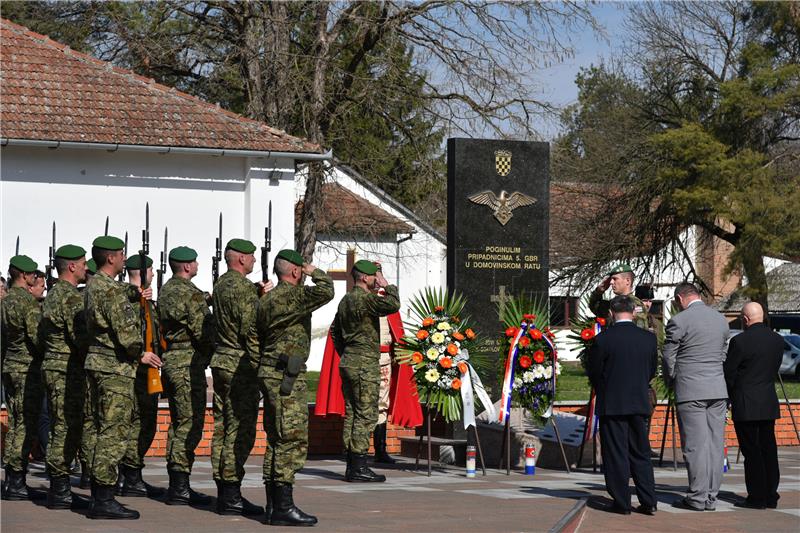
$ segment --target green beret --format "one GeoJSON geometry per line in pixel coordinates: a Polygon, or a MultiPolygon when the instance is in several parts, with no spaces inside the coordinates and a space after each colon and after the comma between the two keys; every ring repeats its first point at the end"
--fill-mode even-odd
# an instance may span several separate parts
{"type": "Polygon", "coordinates": [[[612,276],[616,274],[630,272],[634,272],[630,265],[625,263],[620,263],[622,264],[617,265],[611,269],[607,275],[612,276]]]}
{"type": "Polygon", "coordinates": [[[231,249],[241,253],[250,254],[255,252],[256,247],[251,241],[243,239],[231,239],[226,246],[226,250],[231,249]]]}
{"type": "Polygon", "coordinates": [[[182,262],[192,262],[196,260],[198,254],[194,249],[184,246],[179,246],[171,250],[169,254],[169,260],[173,261],[182,262]]]}
{"type": "Polygon", "coordinates": [[[372,261],[364,260],[359,260],[354,264],[354,268],[360,272],[367,275],[374,275],[378,270],[377,266],[372,261]]]}
{"type": "Polygon", "coordinates": [[[284,249],[277,254],[277,258],[283,259],[298,266],[303,266],[304,262],[303,258],[300,253],[292,249],[284,249]]]}
{"type": "Polygon", "coordinates": [[[96,274],[97,270],[97,265],[94,259],[89,259],[86,263],[86,268],[88,272],[92,274],[96,274]]]}
{"type": "MultiPolygon", "coordinates": [[[[128,258],[125,263],[126,269],[131,270],[137,270],[141,268],[140,255],[136,254],[128,258]]],[[[151,267],[153,263],[152,258],[145,256],[146,261],[145,262],[147,268],[151,267]]]]}
{"type": "Polygon", "coordinates": [[[27,273],[35,272],[38,268],[38,264],[29,257],[25,255],[17,255],[12,257],[10,261],[10,266],[11,266],[22,272],[27,273]]]}
{"type": "Polygon", "coordinates": [[[55,253],[55,257],[60,258],[71,260],[79,259],[86,256],[86,250],[79,246],[75,245],[67,244],[69,245],[64,245],[58,248],[55,253]]]}
{"type": "Polygon", "coordinates": [[[121,239],[111,236],[100,236],[95,239],[92,244],[94,247],[112,251],[124,250],[125,244],[121,239]]]}

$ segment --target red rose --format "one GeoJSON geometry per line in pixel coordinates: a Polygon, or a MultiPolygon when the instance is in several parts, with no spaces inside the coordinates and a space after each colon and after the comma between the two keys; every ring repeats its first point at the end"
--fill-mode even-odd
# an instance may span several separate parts
{"type": "Polygon", "coordinates": [[[524,348],[530,345],[530,341],[529,337],[525,336],[524,336],[520,339],[519,344],[520,346],[524,348]]]}
{"type": "Polygon", "coordinates": [[[527,356],[521,356],[519,359],[519,365],[523,368],[528,368],[531,366],[532,362],[531,358],[527,356]]]}
{"type": "Polygon", "coordinates": [[[583,340],[588,340],[592,339],[595,335],[594,331],[590,328],[587,328],[582,330],[580,335],[583,340]]]}
{"type": "Polygon", "coordinates": [[[530,332],[530,336],[535,340],[539,340],[542,339],[542,332],[538,329],[534,329],[530,332]]]}
{"type": "Polygon", "coordinates": [[[545,358],[545,353],[541,350],[537,350],[533,355],[533,359],[536,363],[540,364],[544,362],[545,358]]]}

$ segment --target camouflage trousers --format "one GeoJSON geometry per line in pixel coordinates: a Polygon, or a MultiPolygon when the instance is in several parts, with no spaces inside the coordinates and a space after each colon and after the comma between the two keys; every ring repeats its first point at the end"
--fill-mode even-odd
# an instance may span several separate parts
{"type": "Polygon", "coordinates": [[[68,476],[70,472],[70,465],[75,459],[81,446],[84,423],[84,412],[87,386],[85,370],[77,365],[71,363],[65,371],[47,369],[42,371],[44,385],[47,396],[50,422],[49,435],[46,457],[46,466],[48,474],[52,477],[68,476]]]}
{"type": "Polygon", "coordinates": [[[380,385],[380,375],[377,366],[369,368],[348,368],[340,367],[340,372],[346,411],[344,422],[343,435],[344,448],[358,454],[365,454],[369,451],[371,433],[375,426],[378,419],[378,400],[380,385]]]}
{"type": "Polygon", "coordinates": [[[281,396],[279,391],[284,373],[271,367],[266,370],[268,376],[260,378],[264,402],[264,428],[267,435],[269,448],[264,456],[263,475],[265,481],[277,481],[293,484],[296,473],[302,469],[306,462],[308,445],[308,412],[306,375],[302,371],[296,378],[291,393],[287,396],[281,396]]]}
{"type": "Polygon", "coordinates": [[[211,459],[214,479],[229,482],[241,482],[244,476],[244,465],[255,442],[259,397],[259,390],[256,370],[244,362],[235,373],[219,368],[212,368],[214,393],[213,400],[214,428],[211,459]]]}
{"type": "Polygon", "coordinates": [[[31,365],[29,372],[10,372],[2,374],[3,386],[5,391],[8,421],[8,430],[6,434],[3,461],[6,467],[18,472],[23,472],[27,471],[28,459],[34,438],[37,434],[39,418],[42,406],[42,394],[41,373],[39,365],[31,365]]]}
{"type": "Polygon", "coordinates": [[[169,403],[171,422],[168,432],[167,455],[167,468],[171,471],[190,473],[195,459],[195,450],[202,438],[205,414],[207,384],[203,366],[197,365],[178,367],[171,367],[168,362],[162,368],[162,375],[164,387],[169,403]]]}
{"type": "Polygon", "coordinates": [[[127,446],[121,463],[130,468],[139,469],[144,468],[144,457],[151,445],[156,433],[157,426],[158,394],[149,394],[147,390],[147,365],[139,365],[134,383],[134,401],[130,419],[130,428],[127,440],[127,446]]]}
{"type": "Polygon", "coordinates": [[[80,446],[79,451],[79,457],[83,467],[87,467],[87,473],[91,474],[91,467],[93,463],[93,457],[96,440],[97,431],[95,423],[96,415],[94,409],[96,405],[92,398],[92,391],[91,386],[84,370],[84,384],[85,393],[83,407],[83,421],[80,446]]]}
{"type": "Polygon", "coordinates": [[[88,370],[87,374],[91,388],[92,408],[95,415],[96,437],[91,470],[94,479],[99,485],[112,486],[117,482],[118,466],[126,452],[130,432],[131,414],[134,409],[134,378],[92,370],[88,370]]]}

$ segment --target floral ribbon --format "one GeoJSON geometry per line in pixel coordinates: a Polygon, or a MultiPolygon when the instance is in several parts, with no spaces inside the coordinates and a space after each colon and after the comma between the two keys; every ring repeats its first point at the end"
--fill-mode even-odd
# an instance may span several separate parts
{"type": "MultiPolygon", "coordinates": [[[[462,384],[460,390],[463,408],[463,416],[464,428],[467,429],[471,426],[476,426],[474,398],[474,394],[477,394],[482,404],[485,408],[490,421],[495,418],[496,414],[494,405],[484,387],[477,373],[469,362],[465,361],[468,367],[468,371],[462,375],[462,384]]],[[[464,354],[468,359],[468,350],[463,350],[464,354]]]]}
{"type": "Polygon", "coordinates": [[[506,364],[505,372],[502,384],[502,391],[500,405],[500,409],[498,421],[501,423],[505,423],[511,411],[512,395],[515,365],[518,354],[518,345],[521,338],[526,332],[528,327],[528,322],[522,322],[518,331],[513,340],[509,349],[506,364]]]}

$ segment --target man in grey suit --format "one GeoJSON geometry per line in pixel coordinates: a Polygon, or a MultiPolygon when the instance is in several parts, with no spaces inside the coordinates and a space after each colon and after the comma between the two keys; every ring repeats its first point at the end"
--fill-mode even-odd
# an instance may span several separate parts
{"type": "Polygon", "coordinates": [[[724,446],[724,433],[727,404],[727,392],[723,366],[726,356],[726,344],[729,334],[729,325],[722,315],[704,304],[696,287],[689,283],[680,283],[675,290],[675,302],[682,311],[674,316],[666,325],[666,338],[663,349],[663,358],[665,373],[675,392],[682,449],[688,473],[689,489],[685,497],[674,505],[696,511],[713,511],[716,507],[716,501],[722,477],[724,446]]]}

